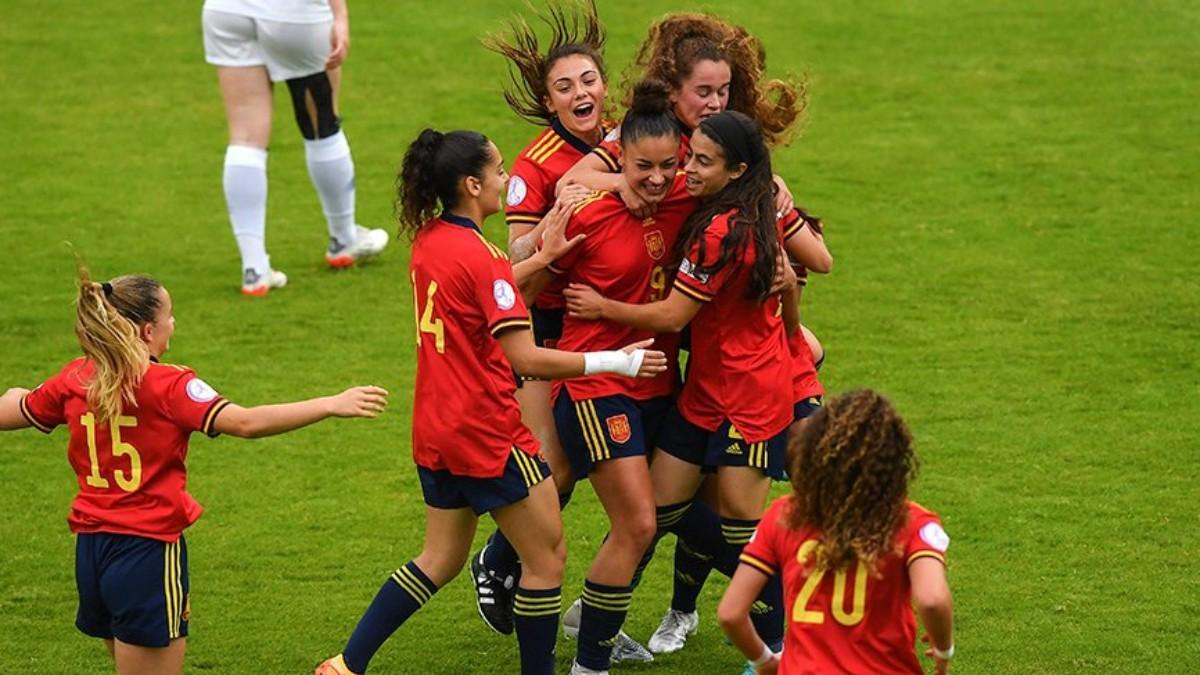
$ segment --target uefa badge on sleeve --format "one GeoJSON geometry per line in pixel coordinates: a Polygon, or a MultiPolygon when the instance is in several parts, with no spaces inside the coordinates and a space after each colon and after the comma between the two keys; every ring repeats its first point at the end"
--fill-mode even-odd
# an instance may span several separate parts
{"type": "Polygon", "coordinates": [[[511,207],[516,206],[523,202],[527,194],[527,186],[524,180],[518,176],[514,176],[509,179],[506,200],[507,206],[511,207]]]}
{"type": "Polygon", "coordinates": [[[514,307],[516,300],[515,290],[510,283],[505,280],[502,279],[493,281],[493,296],[498,308],[504,311],[510,310],[514,307]]]}

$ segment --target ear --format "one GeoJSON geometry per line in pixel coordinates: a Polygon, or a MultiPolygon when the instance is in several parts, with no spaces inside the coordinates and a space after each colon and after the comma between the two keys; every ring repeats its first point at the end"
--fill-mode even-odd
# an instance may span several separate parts
{"type": "Polygon", "coordinates": [[[138,331],[140,339],[144,342],[149,343],[151,340],[153,332],[153,323],[147,322],[147,323],[140,325],[138,331]]]}
{"type": "Polygon", "coordinates": [[[731,171],[730,180],[735,180],[741,177],[745,173],[749,166],[743,162],[739,163],[735,169],[731,171]]]}
{"type": "Polygon", "coordinates": [[[551,100],[548,95],[543,98],[543,105],[546,111],[551,114],[556,114],[556,112],[553,108],[551,104],[551,100]]]}
{"type": "Polygon", "coordinates": [[[468,195],[473,198],[478,198],[482,190],[482,181],[475,177],[471,176],[464,177],[464,187],[467,194],[468,195]]]}

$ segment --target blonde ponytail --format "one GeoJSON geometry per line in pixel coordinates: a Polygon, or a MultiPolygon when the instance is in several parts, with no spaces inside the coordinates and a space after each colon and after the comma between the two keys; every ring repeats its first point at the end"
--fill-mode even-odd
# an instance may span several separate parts
{"type": "Polygon", "coordinates": [[[94,374],[87,386],[88,405],[102,421],[108,421],[120,414],[124,404],[135,404],[137,390],[149,363],[150,354],[147,345],[139,336],[138,325],[152,321],[160,304],[158,289],[162,287],[156,280],[139,276],[123,276],[106,283],[93,282],[86,267],[80,265],[78,269],[79,290],[76,302],[76,334],[84,354],[94,367],[94,374]]]}

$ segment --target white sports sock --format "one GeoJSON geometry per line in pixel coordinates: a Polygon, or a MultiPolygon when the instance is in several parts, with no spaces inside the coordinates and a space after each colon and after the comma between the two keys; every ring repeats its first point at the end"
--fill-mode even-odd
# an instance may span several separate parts
{"type": "Polygon", "coordinates": [[[225,156],[223,183],[231,225],[242,257],[242,270],[253,269],[260,278],[268,274],[270,267],[269,259],[265,247],[265,226],[267,193],[267,150],[247,146],[229,145],[225,156]]]}
{"type": "Polygon", "coordinates": [[[353,245],[357,237],[355,226],[355,172],[349,144],[343,132],[339,130],[335,135],[322,139],[305,141],[306,159],[310,177],[319,195],[328,225],[329,234],[344,246],[353,245]]]}

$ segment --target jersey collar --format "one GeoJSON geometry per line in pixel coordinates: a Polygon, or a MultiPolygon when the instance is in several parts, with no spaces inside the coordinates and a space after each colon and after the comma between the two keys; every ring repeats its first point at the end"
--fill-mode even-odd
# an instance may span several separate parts
{"type": "Polygon", "coordinates": [[[587,155],[593,148],[593,146],[574,135],[563,125],[556,116],[551,122],[551,129],[573,147],[581,153],[587,155]]]}
{"type": "Polygon", "coordinates": [[[468,218],[452,214],[447,211],[443,211],[439,218],[445,222],[455,225],[472,229],[477,232],[481,231],[478,225],[468,218]]]}

